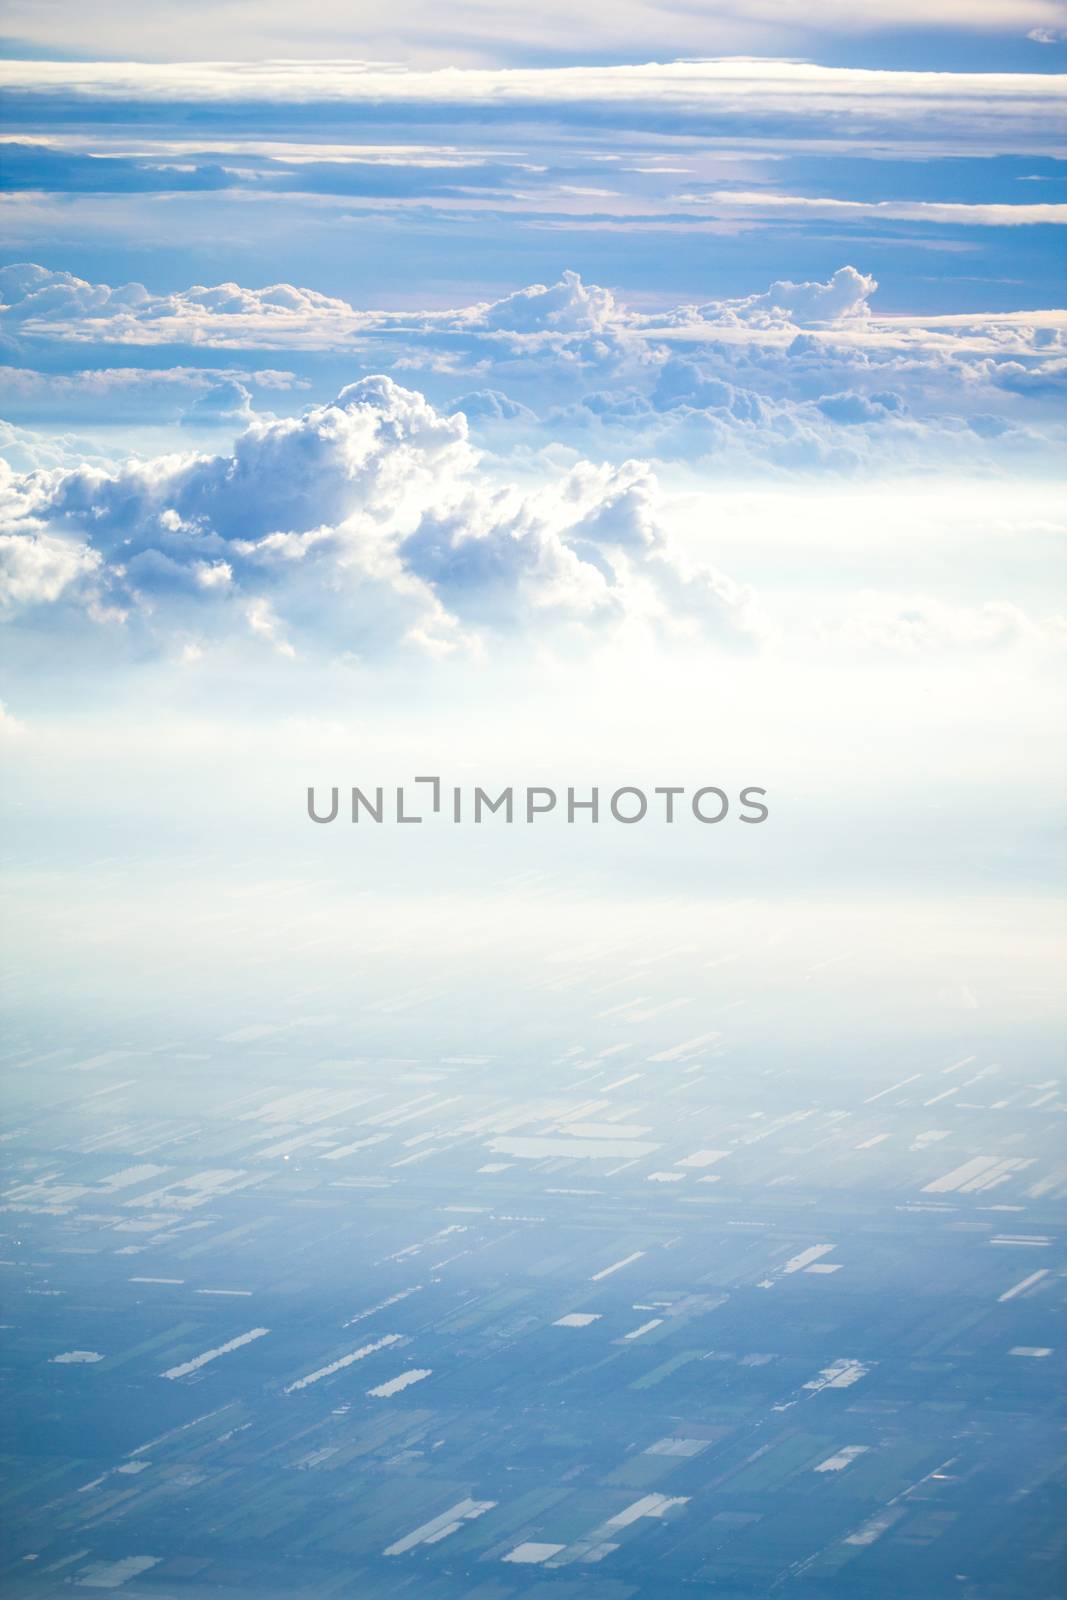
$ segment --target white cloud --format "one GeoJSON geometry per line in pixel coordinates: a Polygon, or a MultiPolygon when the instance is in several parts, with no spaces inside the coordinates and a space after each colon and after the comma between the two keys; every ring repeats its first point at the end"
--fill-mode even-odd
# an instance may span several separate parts
{"type": "Polygon", "coordinates": [[[844,266],[836,271],[827,282],[793,282],[786,280],[773,283],[767,291],[741,300],[715,302],[700,309],[709,321],[734,316],[743,321],[774,320],[801,327],[868,316],[870,312],[869,300],[877,288],[876,280],[851,266],[844,266]]]}
{"type": "Polygon", "coordinates": [[[1067,643],[1067,616],[1035,620],[1014,603],[993,600],[977,605],[952,604],[931,595],[900,596],[880,591],[859,596],[854,612],[844,625],[843,634],[849,642],[903,654],[925,653],[934,650],[977,650],[1025,644],[1062,649],[1067,643]]]}
{"type": "Polygon", "coordinates": [[[968,133],[996,138],[1004,147],[1040,149],[1040,139],[1058,131],[1063,81],[1054,75],[999,72],[960,73],[872,70],[822,66],[805,61],[736,56],[707,60],[674,60],[636,65],[490,69],[466,68],[426,71],[351,59],[172,62],[7,61],[0,64],[0,87],[33,94],[57,92],[72,99],[193,104],[227,103],[345,105],[373,109],[376,115],[432,108],[440,114],[550,115],[557,120],[587,121],[592,112],[625,126],[670,125],[682,131],[689,125],[743,126],[749,134],[782,121],[856,136],[891,132],[900,142],[968,133]]]}
{"type": "Polygon", "coordinates": [[[87,546],[72,539],[42,532],[26,533],[0,533],[0,612],[11,613],[29,606],[52,603],[74,590],[90,593],[88,581],[96,575],[102,564],[99,553],[87,546]]]}
{"type": "Polygon", "coordinates": [[[4,703],[0,700],[0,740],[18,738],[26,732],[25,724],[8,710],[4,703]]]}
{"type": "MultiPolygon", "coordinates": [[[[27,262],[0,268],[0,318],[10,339],[27,334],[91,343],[280,346],[351,349],[356,338],[440,335],[451,338],[460,333],[495,344],[502,339],[521,341],[537,336],[559,339],[605,334],[641,322],[621,306],[609,290],[584,283],[576,272],[566,270],[557,284],[527,286],[494,302],[480,302],[453,310],[393,312],[357,309],[344,300],[281,282],[254,290],[231,282],[209,287],[199,285],[169,294],[153,294],[139,281],[114,287],[27,262]]],[[[195,369],[179,369],[191,380],[195,369]]],[[[117,384],[115,376],[99,383],[117,384]]],[[[276,383],[288,375],[274,373],[276,383]]]]}
{"type": "Polygon", "coordinates": [[[296,653],[294,648],[283,635],[283,625],[275,613],[269,600],[259,597],[251,600],[245,608],[245,613],[250,629],[273,645],[279,654],[292,658],[296,653]]]}
{"type": "Polygon", "coordinates": [[[88,439],[76,435],[51,431],[47,433],[0,421],[0,459],[17,471],[27,472],[40,468],[57,467],[104,460],[107,454],[88,439]]]}
{"type": "Polygon", "coordinates": [[[98,614],[127,615],[136,626],[167,637],[193,628],[215,634],[250,632],[280,652],[382,650],[406,639],[440,651],[536,624],[539,636],[549,639],[556,627],[582,631],[637,623],[674,632],[743,636],[758,627],[751,594],[712,569],[681,561],[658,520],[656,482],[646,466],[579,463],[547,485],[524,489],[492,477],[469,441],[464,417],[441,415],[419,394],[376,376],[343,390],[337,400],[292,419],[251,421],[229,455],[177,454],[106,469],[44,470],[11,480],[3,547],[9,605],[32,606],[77,595],[98,614]]]}
{"type": "Polygon", "coordinates": [[[215,344],[226,347],[244,343],[269,347],[289,342],[300,343],[298,333],[327,328],[334,342],[345,340],[360,329],[388,323],[389,319],[356,313],[345,301],[283,283],[252,290],[230,282],[208,287],[200,285],[169,295],[153,295],[139,281],[117,286],[89,282],[64,271],[52,271],[31,262],[0,268],[0,293],[5,331],[11,336],[37,331],[79,342],[215,344]]]}
{"type": "Polygon", "coordinates": [[[607,332],[630,321],[609,290],[585,285],[577,272],[567,270],[557,284],[551,287],[540,284],[522,289],[494,303],[470,308],[460,320],[471,329],[522,335],[540,333],[571,335],[607,332]]]}
{"type": "Polygon", "coordinates": [[[867,201],[845,200],[829,197],[806,197],[768,191],[751,192],[737,191],[717,191],[698,198],[714,215],[734,214],[768,217],[780,216],[819,217],[832,220],[881,219],[925,223],[999,227],[1044,224],[1067,225],[1067,203],[961,203],[937,201],[867,201]]]}

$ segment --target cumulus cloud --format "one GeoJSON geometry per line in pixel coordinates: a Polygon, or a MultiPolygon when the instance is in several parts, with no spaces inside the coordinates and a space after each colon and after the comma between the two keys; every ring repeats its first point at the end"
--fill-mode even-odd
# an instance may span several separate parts
{"type": "Polygon", "coordinates": [[[523,335],[529,333],[570,334],[606,332],[629,321],[610,291],[583,283],[578,273],[567,269],[557,284],[551,287],[540,284],[521,289],[496,302],[472,308],[462,319],[469,328],[523,335]]]}
{"type": "Polygon", "coordinates": [[[359,316],[342,300],[287,284],[275,284],[259,289],[246,289],[235,283],[193,287],[170,295],[154,295],[139,281],[116,286],[85,281],[66,271],[53,271],[32,263],[20,263],[0,269],[3,329],[9,338],[34,331],[79,342],[218,344],[257,343],[268,346],[298,331],[326,325],[336,337],[353,333],[359,316]]]}
{"type": "Polygon", "coordinates": [[[100,449],[93,441],[72,433],[51,431],[45,432],[32,428],[22,427],[0,420],[0,461],[16,471],[27,472],[43,467],[73,466],[86,462],[103,464],[108,458],[107,452],[100,449]]]}
{"type": "Polygon", "coordinates": [[[220,346],[289,344],[314,348],[347,348],[357,336],[390,335],[483,336],[488,344],[540,335],[552,340],[611,333],[639,324],[605,288],[584,284],[577,272],[567,270],[555,285],[535,284],[495,300],[447,311],[387,312],[357,309],[341,299],[284,283],[251,290],[234,283],[194,287],[168,294],[153,294],[139,281],[113,287],[27,262],[0,268],[0,319],[9,339],[25,333],[82,342],[211,344],[220,346]]]}
{"type": "Polygon", "coordinates": [[[485,472],[462,415],[443,415],[419,394],[378,375],[347,387],[328,405],[312,406],[296,419],[252,419],[227,456],[184,452],[106,470],[91,466],[8,476],[2,549],[8,606],[26,609],[68,600],[156,635],[248,633],[283,654],[380,650],[406,640],[436,650],[475,647],[536,622],[539,639],[636,623],[675,632],[749,638],[759,626],[752,595],[722,574],[681,560],[661,524],[654,476],[641,462],[602,467],[583,461],[545,485],[522,489],[485,472]]]}
{"type": "Polygon", "coordinates": [[[448,408],[451,413],[462,412],[468,420],[488,423],[536,420],[535,414],[531,409],[512,399],[504,392],[494,389],[482,389],[456,397],[450,404],[448,408]]]}
{"type": "Polygon", "coordinates": [[[846,425],[856,425],[884,420],[901,413],[905,408],[900,396],[892,392],[876,393],[869,396],[852,391],[821,396],[817,402],[818,410],[832,421],[846,425]]]}
{"type": "Polygon", "coordinates": [[[75,589],[90,600],[96,596],[89,581],[96,576],[102,564],[101,556],[97,551],[73,539],[37,532],[32,534],[0,533],[0,609],[6,616],[31,606],[53,603],[75,589]]]}
{"type": "Polygon", "coordinates": [[[836,271],[828,281],[795,283],[788,280],[776,281],[765,292],[732,301],[718,301],[699,308],[702,320],[713,322],[745,322],[763,325],[792,325],[800,328],[870,316],[870,298],[877,289],[877,280],[847,264],[836,271]]]}

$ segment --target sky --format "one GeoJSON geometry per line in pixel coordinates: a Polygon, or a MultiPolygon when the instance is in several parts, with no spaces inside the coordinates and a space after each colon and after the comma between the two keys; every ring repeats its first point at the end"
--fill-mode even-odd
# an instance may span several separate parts
{"type": "MultiPolygon", "coordinates": [[[[616,7],[609,32],[558,6],[346,7],[215,6],[198,8],[192,54],[188,7],[12,5],[0,81],[4,110],[2,295],[4,740],[15,781],[8,813],[12,871],[30,924],[55,892],[51,860],[93,925],[114,915],[131,862],[147,906],[198,876],[203,896],[264,884],[267,858],[324,895],[337,874],[396,903],[440,893],[457,926],[510,899],[509,874],[560,872],[581,915],[725,892],[807,906],[813,925],[872,894],[901,926],[935,900],[952,920],[944,982],[915,994],[916,1015],[934,1027],[940,992],[976,992],[957,971],[974,898],[1034,912],[1050,954],[1063,774],[1056,738],[1066,620],[1062,586],[1064,415],[1064,7],[1049,0],[804,7],[768,4],[616,7]],[[768,826],[697,839],[679,828],[503,830],[487,842],[437,829],[431,846],[308,840],[307,784],[402,782],[424,769],[502,784],[749,783],[772,794],[768,826]]],[[[63,959],[105,984],[83,930],[63,959]]],[[[1033,955],[1016,942],[1001,957],[1020,977],[1033,955]]]]}

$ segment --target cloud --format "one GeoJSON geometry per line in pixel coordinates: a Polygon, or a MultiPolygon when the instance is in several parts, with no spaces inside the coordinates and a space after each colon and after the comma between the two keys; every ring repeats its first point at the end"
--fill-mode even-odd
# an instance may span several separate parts
{"type": "Polygon", "coordinates": [[[521,335],[540,333],[571,335],[607,332],[629,321],[609,290],[585,285],[577,272],[567,270],[557,284],[551,287],[540,284],[519,290],[494,303],[471,308],[461,320],[470,329],[521,335]]]}
{"type": "Polygon", "coordinates": [[[2,701],[0,701],[0,741],[19,738],[26,732],[25,724],[13,715],[2,701]]]}
{"type": "Polygon", "coordinates": [[[247,416],[253,392],[271,397],[308,387],[294,372],[269,369],[169,367],[165,368],[104,367],[70,372],[48,372],[26,367],[0,366],[0,386],[7,415],[20,421],[98,421],[105,414],[108,424],[180,421],[189,426],[228,426],[235,417],[247,416]]]}
{"type": "Polygon", "coordinates": [[[0,419],[0,474],[4,465],[18,472],[31,472],[39,468],[70,467],[84,463],[103,464],[108,460],[108,453],[91,440],[74,434],[40,430],[16,426],[0,419]]]}
{"type": "Polygon", "coordinates": [[[462,417],[442,415],[422,396],[378,375],[344,389],[335,400],[290,419],[252,419],[227,456],[181,453],[104,470],[88,466],[8,476],[3,554],[7,603],[13,611],[69,601],[112,623],[120,619],[157,642],[251,634],[283,654],[382,651],[405,641],[436,650],[482,647],[489,636],[520,632],[536,621],[538,638],[639,624],[669,631],[741,638],[754,634],[759,623],[751,593],[719,573],[681,560],[660,524],[655,478],[640,462],[604,467],[582,461],[550,483],[526,490],[487,474],[462,417]]]}
{"type": "Polygon", "coordinates": [[[38,328],[49,334],[83,342],[104,340],[129,343],[177,342],[202,343],[206,332],[216,326],[219,344],[227,343],[223,329],[252,344],[256,335],[269,346],[273,328],[304,328],[322,323],[350,334],[358,320],[346,301],[282,283],[251,291],[233,283],[194,287],[169,295],[152,295],[143,283],[133,282],[115,287],[101,283],[93,284],[64,271],[51,271],[32,262],[0,268],[3,327],[10,336],[38,328]]]}
{"type": "Polygon", "coordinates": [[[861,594],[842,632],[851,643],[906,655],[932,651],[967,651],[1008,648],[1022,643],[1061,650],[1067,643],[1067,616],[1053,616],[1037,621],[1017,605],[1003,601],[990,601],[975,605],[952,604],[931,595],[900,596],[882,592],[861,594]]]}
{"type": "MultiPolygon", "coordinates": [[[[968,34],[1061,31],[1067,26],[1067,9],[1057,0],[868,0],[861,6],[846,0],[822,0],[818,7],[799,8],[793,0],[717,0],[716,5],[665,7],[660,0],[621,0],[610,13],[613,50],[644,60],[667,49],[682,57],[706,56],[725,52],[805,54],[827,37],[877,34],[882,29],[954,31],[968,34]]],[[[458,0],[444,12],[429,0],[412,0],[402,9],[374,0],[360,8],[359,43],[379,61],[506,63],[558,59],[564,50],[587,58],[604,47],[601,16],[555,0],[533,7],[508,0],[488,6],[472,0],[458,0]]],[[[160,0],[148,9],[134,0],[100,0],[89,16],[70,0],[56,0],[45,8],[28,0],[9,0],[7,29],[18,38],[86,56],[94,51],[114,59],[184,59],[189,51],[189,11],[175,0],[160,0]]],[[[221,3],[196,12],[196,46],[214,61],[248,57],[298,57],[312,53],[328,63],[352,47],[351,9],[341,0],[319,0],[309,17],[280,0],[258,0],[255,7],[221,3]]]]}
{"type": "Polygon", "coordinates": [[[556,285],[534,284],[501,298],[448,311],[397,312],[358,310],[344,300],[281,282],[253,290],[234,283],[194,287],[168,294],[153,294],[139,281],[112,288],[28,262],[0,268],[0,320],[9,338],[27,333],[82,342],[214,344],[218,346],[290,344],[315,348],[347,348],[358,336],[438,336],[451,339],[459,333],[493,343],[505,338],[517,342],[539,335],[558,339],[598,335],[636,326],[639,320],[623,310],[609,290],[584,283],[576,272],[566,270],[556,285]]]}
{"type": "Polygon", "coordinates": [[[703,309],[710,320],[732,314],[742,320],[776,320],[802,327],[868,316],[870,312],[869,300],[877,289],[877,280],[847,265],[836,271],[828,281],[796,283],[786,280],[773,283],[767,291],[735,302],[717,302],[703,309]]]}
{"type": "Polygon", "coordinates": [[[765,217],[817,217],[832,220],[884,220],[964,226],[1002,227],[1067,224],[1067,203],[965,203],[941,201],[866,201],[821,197],[810,197],[766,191],[750,192],[732,190],[714,192],[697,198],[715,215],[739,214],[765,217]]]}
{"type": "MultiPolygon", "coordinates": [[[[645,313],[631,311],[608,289],[585,283],[575,271],[564,271],[557,284],[533,284],[497,299],[451,310],[361,311],[342,299],[281,282],[258,289],[227,283],[155,295],[139,282],[114,287],[26,263],[0,268],[0,323],[9,339],[22,335],[78,342],[351,349],[358,339],[438,341],[455,350],[458,336],[490,352],[510,343],[516,350],[529,349],[530,341],[595,350],[600,339],[686,340],[715,336],[758,343],[767,334],[782,342],[798,330],[834,328],[854,340],[918,337],[932,324],[954,329],[955,340],[997,337],[1005,343],[1015,327],[1015,346],[1024,348],[1036,329],[1027,316],[872,319],[870,299],[878,287],[873,277],[850,266],[841,267],[825,282],[779,280],[764,292],[645,313]]],[[[1046,343],[1056,340],[1067,326],[1067,314],[1051,312],[1046,343]]]]}
{"type": "MultiPolygon", "coordinates": [[[[668,462],[707,462],[725,470],[825,471],[900,470],[950,460],[987,472],[998,462],[1050,463],[1066,441],[1059,401],[1067,363],[1067,313],[1045,312],[924,318],[878,315],[874,276],[845,264],[824,281],[779,280],[757,293],[638,313],[611,291],[566,270],[555,284],[533,284],[499,298],[449,310],[360,311],[341,299],[283,283],[251,289],[233,283],[155,294],[136,282],[115,288],[31,264],[0,269],[4,321],[21,351],[49,338],[63,343],[226,348],[283,347],[294,362],[321,352],[343,351],[350,367],[422,374],[444,414],[464,414],[476,437],[500,452],[565,448],[622,463],[631,454],[668,462]]],[[[271,405],[300,378],[270,369],[181,367],[161,372],[126,368],[62,377],[12,372],[16,403],[61,417],[76,410],[76,392],[118,414],[180,418],[185,425],[234,431],[246,422],[257,439],[269,420],[255,415],[254,404],[265,396],[271,405]]],[[[28,465],[28,440],[10,440],[28,465]]]]}
{"type": "Polygon", "coordinates": [[[1050,397],[1061,401],[1067,388],[1067,356],[1060,356],[1050,360],[1036,362],[1029,365],[1013,360],[990,363],[986,370],[992,384],[1004,390],[1033,397],[1050,397]]]}
{"type": "Polygon", "coordinates": [[[508,165],[471,155],[464,159],[447,155],[436,163],[425,157],[419,160],[366,159],[358,149],[316,161],[295,147],[293,153],[277,160],[272,154],[243,151],[238,165],[204,157],[188,146],[164,159],[149,155],[113,154],[98,148],[86,151],[66,148],[49,140],[5,139],[0,144],[3,154],[0,191],[9,193],[45,191],[54,194],[168,194],[236,189],[272,194],[314,194],[390,199],[429,197],[460,199],[478,191],[505,193],[520,180],[526,185],[541,183],[543,175],[527,163],[508,165]]]}
{"type": "Polygon", "coordinates": [[[91,596],[93,592],[88,581],[98,574],[103,562],[98,552],[74,540],[41,532],[32,534],[0,533],[0,611],[7,615],[32,606],[52,604],[75,589],[91,596]]]}
{"type": "Polygon", "coordinates": [[[138,193],[220,189],[230,186],[234,179],[216,164],[157,163],[59,150],[42,143],[7,140],[3,145],[3,166],[0,175],[0,189],[7,192],[46,190],[59,193],[138,193]]]}
{"type": "MultiPolygon", "coordinates": [[[[495,360],[539,346],[575,354],[588,365],[605,349],[616,360],[623,348],[636,357],[640,344],[696,344],[710,340],[785,348],[802,331],[816,337],[794,347],[794,357],[851,348],[960,351],[1051,357],[1067,346],[1067,311],[1013,312],[924,317],[920,314],[879,316],[870,303],[878,287],[874,277],[848,265],[838,268],[827,281],[777,281],[761,292],[638,313],[625,306],[611,290],[587,283],[574,271],[564,271],[556,284],[534,284],[499,298],[452,309],[388,311],[356,308],[343,299],[283,282],[252,289],[233,282],[156,294],[137,281],[114,287],[27,262],[0,268],[0,327],[9,344],[44,339],[76,343],[352,351],[371,347],[412,364],[432,348],[434,356],[478,353],[495,360]]],[[[229,373],[282,387],[285,373],[229,373]]]]}
{"type": "Polygon", "coordinates": [[[469,422],[475,421],[485,423],[523,421],[537,421],[535,414],[531,409],[512,399],[500,390],[482,389],[459,396],[449,404],[448,409],[451,414],[462,412],[469,422]]]}
{"type": "Polygon", "coordinates": [[[846,425],[858,425],[864,423],[882,421],[901,412],[904,408],[900,396],[890,392],[868,396],[852,391],[822,396],[817,402],[818,410],[832,421],[846,425]]]}
{"type": "Polygon", "coordinates": [[[380,120],[391,112],[409,118],[432,111],[436,118],[549,118],[555,122],[704,132],[743,127],[747,134],[816,129],[856,138],[891,132],[901,140],[973,133],[997,139],[1003,148],[1040,148],[1041,137],[1057,131],[1063,82],[1054,75],[998,72],[935,73],[828,67],[805,61],[734,57],[709,60],[678,60],[632,65],[421,71],[354,60],[178,61],[152,63],[14,60],[0,63],[0,89],[25,97],[60,95],[70,101],[166,105],[337,105],[380,120]]]}
{"type": "Polygon", "coordinates": [[[252,420],[251,391],[237,378],[225,377],[215,381],[205,388],[182,413],[181,421],[184,426],[210,427],[235,421],[248,421],[252,420]]]}

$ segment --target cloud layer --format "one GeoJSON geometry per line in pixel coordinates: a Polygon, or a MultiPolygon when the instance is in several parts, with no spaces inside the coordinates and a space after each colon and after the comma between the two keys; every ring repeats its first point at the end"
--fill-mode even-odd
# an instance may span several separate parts
{"type": "MultiPolygon", "coordinates": [[[[551,651],[580,640],[656,634],[751,644],[767,630],[736,542],[726,564],[747,579],[737,583],[706,560],[716,545],[715,496],[747,484],[888,483],[916,472],[991,482],[1055,480],[1067,441],[1061,397],[1067,370],[1067,314],[1053,311],[941,317],[880,316],[875,275],[846,264],[819,280],[782,277],[753,293],[641,308],[575,272],[451,309],[364,310],[337,296],[283,282],[252,288],[233,282],[158,293],[137,281],[116,286],[30,263],[0,269],[0,317],[13,422],[0,432],[0,457],[6,458],[0,589],[5,614],[35,629],[58,625],[188,659],[237,639],[285,656],[373,658],[399,650],[476,655],[511,639],[551,651]],[[689,494],[702,504],[700,537],[680,540],[672,508],[689,494]],[[285,366],[261,363],[267,351],[284,351],[285,366]],[[337,391],[338,368],[356,380],[337,391]]],[[[828,632],[861,650],[996,649],[1060,636],[1003,593],[936,597],[897,579],[843,607],[830,597],[828,632]]]]}
{"type": "Polygon", "coordinates": [[[885,72],[823,66],[807,62],[739,57],[715,60],[655,62],[637,65],[418,71],[353,59],[143,63],[119,62],[13,61],[0,63],[0,89],[23,95],[60,94],[69,99],[176,104],[337,104],[381,114],[383,107],[485,115],[548,112],[555,118],[580,122],[608,117],[626,127],[662,126],[667,117],[703,132],[741,119],[750,134],[784,126],[824,127],[861,136],[888,129],[907,135],[917,117],[942,137],[983,128],[1009,139],[1011,148],[1032,147],[1042,131],[1059,133],[1063,82],[1054,74],[885,72]]]}
{"type": "MultiPolygon", "coordinates": [[[[1060,0],[871,0],[859,7],[842,0],[823,0],[818,8],[798,8],[792,0],[720,0],[713,6],[666,8],[655,0],[622,0],[611,12],[611,35],[617,50],[640,50],[642,59],[668,44],[677,55],[694,56],[730,50],[751,53],[786,48],[800,55],[813,38],[877,35],[886,29],[1017,37],[1051,45],[1067,31],[1067,10],[1060,0]]],[[[559,51],[561,40],[579,54],[602,47],[602,19],[553,0],[534,8],[503,2],[487,7],[476,0],[458,0],[445,15],[427,0],[414,0],[398,18],[395,7],[376,2],[360,9],[360,41],[380,58],[419,61],[514,62],[559,51]]],[[[57,0],[44,9],[30,0],[11,0],[8,28],[17,37],[86,54],[95,50],[119,57],[183,58],[189,43],[188,10],[173,0],[163,0],[147,10],[130,0],[102,0],[89,20],[70,0],[57,0]]],[[[197,16],[197,45],[217,59],[307,54],[313,41],[315,54],[327,59],[352,46],[351,12],[342,0],[318,0],[312,19],[297,16],[282,0],[258,0],[255,10],[224,0],[197,16]]]]}
{"type": "MultiPolygon", "coordinates": [[[[807,55],[827,38],[853,42],[853,55],[872,37],[876,49],[884,32],[963,39],[974,59],[974,40],[988,37],[982,64],[1001,65],[1005,40],[1031,41],[1034,50],[1054,44],[1067,33],[1067,10],[1060,0],[867,0],[861,7],[844,0],[822,0],[818,7],[798,7],[794,0],[716,0],[716,4],[666,7],[658,0],[620,0],[611,10],[609,38],[615,51],[641,61],[665,50],[685,58],[723,53],[807,55]]],[[[435,63],[499,64],[558,59],[563,50],[593,60],[604,50],[604,18],[594,10],[584,13],[557,0],[530,7],[503,0],[488,6],[478,0],[458,0],[445,11],[428,0],[411,0],[398,15],[397,8],[374,0],[359,7],[359,45],[378,60],[435,63]]],[[[17,38],[86,56],[94,51],[114,59],[184,59],[189,49],[189,12],[175,0],[160,0],[148,9],[132,0],[101,0],[89,17],[70,0],[54,0],[45,8],[31,0],[10,0],[7,27],[17,38]]],[[[352,9],[341,0],[317,0],[311,15],[298,14],[283,0],[259,0],[253,9],[236,0],[221,0],[197,13],[196,45],[214,60],[311,55],[327,61],[353,48],[352,9]]]]}
{"type": "Polygon", "coordinates": [[[638,313],[612,292],[566,271],[559,280],[452,310],[364,311],[337,297],[283,283],[256,289],[230,283],[157,295],[138,282],[114,287],[30,264],[0,269],[1,325],[12,357],[7,382],[17,422],[46,418],[50,401],[61,418],[107,394],[109,406],[141,404],[202,427],[235,428],[265,402],[276,405],[326,356],[343,355],[349,371],[389,371],[402,382],[415,375],[445,412],[464,414],[480,441],[503,454],[563,447],[620,463],[631,455],[737,474],[763,467],[777,473],[897,471],[940,463],[1048,471],[1066,442],[1061,399],[1067,372],[1067,314],[1057,311],[961,317],[879,317],[874,276],[847,264],[822,281],[779,280],[757,293],[638,313]],[[155,366],[63,375],[37,373],[30,364],[43,342],[55,347],[138,347],[155,366]],[[230,353],[228,368],[158,367],[159,361],[210,349],[230,353]],[[231,364],[235,352],[281,352],[295,371],[231,364]]]}

